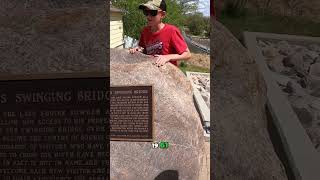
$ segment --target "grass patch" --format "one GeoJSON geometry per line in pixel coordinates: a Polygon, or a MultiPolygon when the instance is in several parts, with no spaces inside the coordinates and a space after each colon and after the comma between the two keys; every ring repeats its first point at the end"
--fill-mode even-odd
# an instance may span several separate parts
{"type": "Polygon", "coordinates": [[[210,69],[202,67],[192,65],[184,63],[185,62],[181,62],[179,66],[179,68],[185,75],[186,73],[186,71],[199,72],[206,73],[210,73],[210,69]]]}
{"type": "Polygon", "coordinates": [[[284,34],[300,35],[309,36],[320,37],[320,23],[317,23],[302,17],[291,17],[277,16],[267,12],[263,15],[261,15],[248,11],[244,14],[246,15],[236,17],[228,15],[224,13],[218,19],[221,23],[225,25],[233,34],[237,38],[241,41],[243,31],[250,31],[271,33],[284,34]]]}

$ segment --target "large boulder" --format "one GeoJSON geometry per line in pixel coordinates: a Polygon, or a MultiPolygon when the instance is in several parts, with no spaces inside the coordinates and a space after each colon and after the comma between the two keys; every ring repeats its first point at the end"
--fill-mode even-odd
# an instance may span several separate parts
{"type": "Polygon", "coordinates": [[[258,70],[258,67],[254,60],[248,55],[247,51],[233,35],[221,24],[213,19],[211,43],[212,57],[213,61],[211,69],[212,108],[211,115],[211,124],[212,130],[211,139],[213,139],[211,150],[211,170],[213,179],[228,179],[232,180],[243,179],[257,179],[262,180],[279,179],[287,179],[284,168],[274,149],[268,133],[267,120],[265,109],[266,99],[266,86],[258,70]]]}
{"type": "Polygon", "coordinates": [[[168,150],[152,149],[151,142],[137,142],[111,141],[110,146],[110,169],[111,179],[124,180],[147,180],[154,179],[163,172],[168,171],[176,171],[180,179],[193,180],[198,180],[201,163],[204,156],[204,144],[203,131],[200,120],[193,101],[192,92],[192,86],[183,73],[176,67],[168,62],[165,66],[159,67],[155,66],[151,58],[145,55],[139,54],[129,54],[128,50],[124,50],[110,49],[110,81],[111,86],[153,85],[154,91],[154,124],[155,132],[154,141],[167,140],[170,144],[168,150]]]}
{"type": "MultiPolygon", "coordinates": [[[[16,74],[51,73],[106,71],[106,64],[107,32],[106,34],[107,20],[106,18],[108,13],[105,9],[105,5],[71,6],[66,6],[69,8],[50,8],[29,6],[36,1],[29,1],[31,4],[14,1],[3,1],[0,8],[0,47],[1,51],[0,56],[0,72],[16,74]]],[[[52,2],[48,0],[46,1],[41,1],[41,4],[52,2]]]]}

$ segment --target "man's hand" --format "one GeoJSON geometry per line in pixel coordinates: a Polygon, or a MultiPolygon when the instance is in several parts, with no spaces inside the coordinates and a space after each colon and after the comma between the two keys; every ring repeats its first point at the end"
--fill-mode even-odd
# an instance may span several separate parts
{"type": "Polygon", "coordinates": [[[143,51],[143,48],[141,47],[137,47],[133,48],[130,48],[129,51],[132,55],[133,54],[138,51],[141,52],[143,51]]]}
{"type": "Polygon", "coordinates": [[[171,60],[170,55],[154,55],[154,56],[156,59],[155,64],[158,66],[163,66],[163,65],[171,60]]]}

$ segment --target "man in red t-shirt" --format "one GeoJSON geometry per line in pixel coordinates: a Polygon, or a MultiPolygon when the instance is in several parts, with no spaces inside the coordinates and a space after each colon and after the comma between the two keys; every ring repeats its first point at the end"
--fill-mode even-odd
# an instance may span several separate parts
{"type": "Polygon", "coordinates": [[[141,5],[138,8],[143,10],[143,12],[147,19],[147,26],[143,28],[140,38],[138,47],[129,49],[130,53],[134,53],[137,51],[139,51],[149,55],[153,55],[156,59],[155,58],[155,62],[157,66],[161,66],[168,62],[170,62],[177,66],[177,60],[186,60],[190,58],[191,54],[178,28],[172,25],[162,23],[162,19],[166,16],[166,4],[164,0],[153,0],[141,5]]]}

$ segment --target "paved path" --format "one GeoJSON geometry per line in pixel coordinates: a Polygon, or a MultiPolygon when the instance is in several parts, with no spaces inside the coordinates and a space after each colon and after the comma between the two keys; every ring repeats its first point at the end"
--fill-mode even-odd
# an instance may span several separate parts
{"type": "Polygon", "coordinates": [[[196,53],[203,53],[210,54],[210,49],[206,49],[205,47],[199,44],[198,44],[190,39],[183,31],[182,33],[184,38],[191,52],[196,53]]]}

